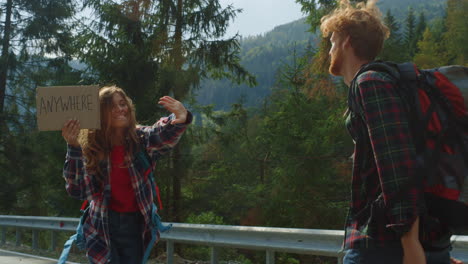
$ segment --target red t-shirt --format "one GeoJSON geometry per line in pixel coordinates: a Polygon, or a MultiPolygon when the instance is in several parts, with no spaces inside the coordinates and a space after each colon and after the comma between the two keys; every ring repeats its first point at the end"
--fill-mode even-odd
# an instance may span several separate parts
{"type": "Polygon", "coordinates": [[[109,208],[114,211],[119,212],[135,212],[139,211],[138,205],[136,200],[136,196],[132,185],[129,173],[128,167],[125,166],[124,158],[125,156],[125,150],[124,146],[114,146],[111,153],[111,171],[110,175],[111,189],[111,196],[109,208]]]}

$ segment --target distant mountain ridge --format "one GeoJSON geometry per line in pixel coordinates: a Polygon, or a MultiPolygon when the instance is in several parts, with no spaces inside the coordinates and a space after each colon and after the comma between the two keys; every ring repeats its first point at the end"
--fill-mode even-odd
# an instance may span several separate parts
{"type": "MultiPolygon", "coordinates": [[[[240,40],[241,48],[241,64],[257,77],[258,86],[254,87],[234,84],[226,80],[205,80],[200,84],[200,89],[196,91],[196,97],[198,102],[203,105],[214,104],[216,109],[222,109],[226,110],[230,108],[231,104],[238,102],[243,96],[245,105],[250,106],[257,106],[261,104],[265,97],[269,95],[275,82],[275,76],[279,68],[286,63],[290,62],[292,51],[295,49],[298,55],[302,55],[308,44],[314,47],[317,43],[317,37],[309,31],[310,27],[304,18],[298,20],[285,24],[277,26],[269,32],[257,36],[244,38],[240,40]]],[[[406,17],[410,6],[413,7],[416,16],[418,17],[420,12],[424,12],[427,22],[444,15],[446,0],[379,0],[378,5],[384,16],[389,8],[395,17],[402,24],[406,17]]]]}
{"type": "Polygon", "coordinates": [[[198,102],[203,105],[214,104],[216,109],[229,109],[230,105],[238,101],[241,97],[245,97],[245,104],[249,106],[259,105],[265,97],[269,95],[274,84],[277,72],[280,67],[291,60],[294,48],[301,57],[307,45],[315,46],[316,36],[307,31],[311,28],[306,22],[305,18],[295,21],[275,27],[273,30],[262,35],[244,38],[240,40],[241,50],[240,54],[241,60],[241,64],[249,71],[256,76],[258,85],[255,87],[249,87],[243,84],[241,85],[234,84],[226,80],[204,80],[201,84],[196,97],[198,102]]]}

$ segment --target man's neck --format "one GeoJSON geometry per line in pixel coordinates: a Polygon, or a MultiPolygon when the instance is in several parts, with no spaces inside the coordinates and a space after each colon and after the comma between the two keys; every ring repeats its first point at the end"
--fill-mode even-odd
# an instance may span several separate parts
{"type": "Polygon", "coordinates": [[[363,60],[353,56],[350,60],[349,63],[346,63],[344,69],[343,67],[344,72],[343,73],[344,81],[347,86],[350,86],[351,81],[355,78],[356,75],[362,66],[362,65],[366,64],[370,62],[369,60],[363,60]]]}

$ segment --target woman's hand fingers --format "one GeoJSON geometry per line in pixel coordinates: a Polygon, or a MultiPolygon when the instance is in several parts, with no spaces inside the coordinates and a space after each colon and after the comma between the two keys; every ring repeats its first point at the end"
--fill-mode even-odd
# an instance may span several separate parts
{"type": "Polygon", "coordinates": [[[62,135],[64,138],[69,135],[73,122],[73,120],[71,119],[67,121],[62,128],[62,135]]]}
{"type": "Polygon", "coordinates": [[[176,117],[171,123],[172,124],[184,123],[186,120],[187,115],[187,111],[183,104],[177,100],[169,96],[165,96],[160,98],[158,104],[162,105],[164,108],[172,113],[174,113],[176,117]]]}
{"type": "Polygon", "coordinates": [[[178,110],[183,107],[185,109],[182,104],[178,101],[168,96],[163,96],[165,97],[160,98],[158,104],[162,105],[164,108],[171,112],[176,114],[176,112],[173,112],[178,110]]]}
{"type": "Polygon", "coordinates": [[[169,96],[164,96],[159,99],[162,100],[170,102],[176,102],[177,100],[169,96]]]}
{"type": "Polygon", "coordinates": [[[80,129],[80,125],[79,121],[75,119],[71,119],[66,122],[62,128],[62,136],[69,145],[78,146],[79,146],[78,140],[78,136],[80,129]]]}

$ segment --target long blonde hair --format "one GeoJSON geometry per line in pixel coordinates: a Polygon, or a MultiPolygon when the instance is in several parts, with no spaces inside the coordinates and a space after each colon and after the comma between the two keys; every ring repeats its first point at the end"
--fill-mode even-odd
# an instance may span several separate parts
{"type": "Polygon", "coordinates": [[[126,162],[131,162],[134,153],[139,147],[139,140],[136,133],[136,125],[135,108],[131,99],[126,94],[123,89],[116,86],[105,86],[100,89],[99,93],[101,128],[99,129],[83,129],[80,134],[79,140],[82,147],[84,156],[86,159],[86,168],[90,174],[94,174],[100,182],[103,182],[105,176],[100,167],[100,163],[108,158],[112,149],[112,143],[111,141],[113,132],[110,119],[113,106],[113,95],[117,93],[121,95],[128,107],[129,115],[129,125],[125,133],[125,138],[126,162]]]}

